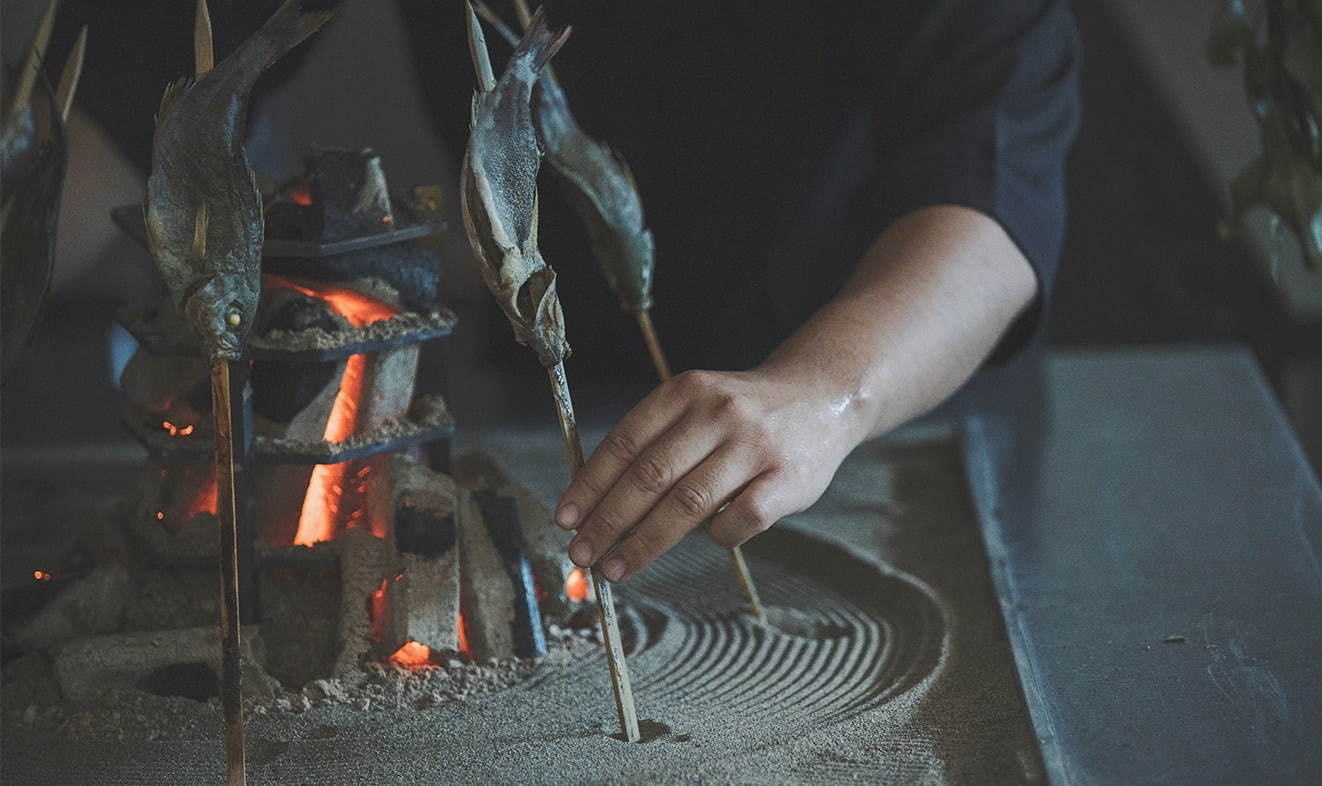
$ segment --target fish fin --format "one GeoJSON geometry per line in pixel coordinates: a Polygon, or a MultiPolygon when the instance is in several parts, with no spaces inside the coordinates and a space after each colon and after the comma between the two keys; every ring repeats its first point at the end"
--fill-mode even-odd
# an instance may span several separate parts
{"type": "Polygon", "coordinates": [[[480,0],[470,0],[470,4],[481,18],[494,28],[499,35],[503,38],[513,47],[517,47],[520,37],[488,6],[480,0]]]}
{"type": "Polygon", "coordinates": [[[533,16],[529,10],[526,0],[514,0],[514,8],[520,25],[525,31],[530,28],[533,16]]]}
{"type": "Polygon", "coordinates": [[[336,1],[332,0],[285,0],[267,20],[258,31],[243,42],[238,49],[224,59],[223,64],[228,64],[232,59],[236,68],[247,70],[255,76],[264,71],[283,55],[297,46],[318,30],[337,13],[336,1]]]}
{"type": "Polygon", "coordinates": [[[56,103],[62,122],[67,122],[84,64],[88,27],[83,26],[62,71],[56,93],[56,103]]]}
{"type": "Polygon", "coordinates": [[[185,76],[179,78],[168,84],[162,96],[157,112],[156,119],[158,123],[165,114],[169,106],[175,98],[189,90],[196,81],[194,77],[190,76],[185,76]]]}
{"type": "Polygon", "coordinates": [[[32,41],[27,58],[19,75],[9,109],[11,115],[27,105],[44,61],[45,53],[50,40],[58,7],[58,0],[51,0],[40,20],[32,41]]]}
{"type": "Polygon", "coordinates": [[[206,0],[197,0],[195,12],[194,33],[195,77],[199,78],[213,69],[215,64],[212,25],[208,7],[206,0]]]}
{"type": "Polygon", "coordinates": [[[626,179],[633,190],[637,192],[638,188],[635,177],[629,164],[622,154],[617,150],[610,148],[611,155],[619,166],[623,175],[626,179]]]}
{"type": "Polygon", "coordinates": [[[473,63],[479,90],[483,93],[491,92],[495,88],[496,80],[493,71],[482,28],[475,15],[474,9],[471,3],[466,2],[465,7],[470,55],[473,63]]]}
{"type": "Polygon", "coordinates": [[[532,53],[534,69],[540,71],[545,64],[550,61],[568,39],[573,28],[567,27],[554,33],[550,30],[546,20],[544,8],[539,8],[530,20],[524,37],[510,59],[514,60],[530,52],[532,53]]]}
{"type": "Polygon", "coordinates": [[[209,226],[208,208],[205,202],[200,202],[194,217],[194,230],[191,251],[193,259],[200,260],[205,258],[207,243],[207,233],[209,226]]]}

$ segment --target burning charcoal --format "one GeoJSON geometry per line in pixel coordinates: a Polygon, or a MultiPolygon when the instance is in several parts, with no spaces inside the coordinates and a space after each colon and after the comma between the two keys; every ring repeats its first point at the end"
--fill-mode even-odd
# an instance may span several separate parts
{"type": "Polygon", "coordinates": [[[210,465],[202,464],[176,465],[154,460],[148,462],[143,480],[143,489],[137,503],[127,513],[126,530],[158,560],[214,558],[216,553],[215,520],[217,493],[214,471],[210,465]]]}
{"type": "Polygon", "coordinates": [[[147,429],[158,430],[173,437],[208,437],[212,430],[211,406],[208,369],[204,361],[199,358],[156,356],[139,347],[126,366],[120,381],[131,407],[132,416],[147,429]]]}
{"type": "Polygon", "coordinates": [[[489,488],[460,494],[460,537],[465,613],[469,642],[477,659],[536,656],[545,652],[546,644],[531,567],[526,555],[515,501],[489,488]]]}
{"type": "Polygon", "coordinates": [[[379,655],[393,656],[406,646],[425,648],[436,653],[461,651],[459,622],[460,582],[459,551],[456,547],[455,485],[451,479],[430,470],[405,456],[395,455],[382,462],[382,469],[369,484],[369,508],[387,513],[387,539],[394,543],[397,558],[395,570],[384,586],[377,622],[379,655]]]}
{"type": "MultiPolygon", "coordinates": [[[[265,420],[288,425],[278,433],[262,430],[263,434],[305,439],[319,438],[334,399],[345,364],[341,360],[318,363],[300,363],[276,361],[261,361],[253,364],[251,380],[254,414],[265,420]]],[[[274,331],[298,332],[315,329],[332,334],[348,325],[347,321],[335,314],[324,302],[287,289],[273,287],[264,292],[263,309],[270,315],[264,317],[258,331],[260,336],[268,336],[274,331]]]]}
{"type": "Polygon", "coordinates": [[[315,150],[307,157],[305,167],[314,206],[321,210],[324,222],[322,240],[338,240],[359,236],[364,232],[378,232],[393,229],[394,217],[385,177],[377,154],[369,148],[358,150],[335,149],[315,150]]]}
{"type": "Polygon", "coordinates": [[[568,557],[566,549],[573,534],[555,526],[552,512],[526,487],[510,479],[492,457],[478,452],[468,452],[456,460],[454,469],[456,480],[460,487],[470,491],[488,487],[515,501],[527,555],[537,582],[544,593],[542,604],[548,613],[560,616],[570,613],[577,603],[587,599],[589,583],[568,557]]]}
{"type": "Polygon", "coordinates": [[[372,431],[399,420],[408,414],[414,395],[419,353],[419,345],[415,343],[376,353],[371,353],[366,356],[362,394],[356,410],[356,424],[358,432],[372,431]]]}
{"type": "MultiPolygon", "coordinates": [[[[54,653],[54,669],[63,696],[69,701],[99,704],[113,699],[117,689],[136,689],[161,695],[185,695],[217,684],[220,671],[219,633],[213,625],[164,631],[135,632],[85,638],[57,648],[54,653]]],[[[244,696],[269,700],[278,686],[260,666],[261,644],[256,628],[244,630],[241,651],[244,696]]]]}
{"type": "Polygon", "coordinates": [[[373,647],[373,607],[384,600],[384,590],[389,577],[393,576],[394,559],[388,544],[360,527],[347,529],[339,535],[340,558],[341,598],[338,635],[339,649],[333,669],[333,675],[343,675],[352,671],[371,654],[373,647]]]}
{"type": "Polygon", "coordinates": [[[105,633],[117,629],[133,589],[133,583],[127,567],[113,562],[98,567],[93,572],[72,584],[38,613],[32,621],[17,633],[16,641],[27,650],[45,650],[57,645],[90,635],[105,633]]]}

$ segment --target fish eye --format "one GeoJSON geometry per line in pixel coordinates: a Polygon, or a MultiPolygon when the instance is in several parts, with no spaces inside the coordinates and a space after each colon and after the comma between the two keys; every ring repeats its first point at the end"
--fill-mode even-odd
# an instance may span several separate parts
{"type": "Polygon", "coordinates": [[[242,323],[242,316],[240,311],[236,307],[232,307],[229,311],[226,317],[226,321],[229,327],[232,329],[239,327],[242,323]]]}

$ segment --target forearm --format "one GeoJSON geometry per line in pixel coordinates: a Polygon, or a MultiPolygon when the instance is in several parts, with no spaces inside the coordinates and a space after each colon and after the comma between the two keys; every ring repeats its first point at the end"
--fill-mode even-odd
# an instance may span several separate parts
{"type": "Polygon", "coordinates": [[[757,368],[746,372],[686,372],[660,386],[615,426],[575,478],[556,509],[559,525],[580,530],[568,552],[576,564],[593,565],[609,554],[602,567],[610,580],[623,580],[679,541],[684,534],[710,519],[710,535],[723,545],[735,545],[816,501],[847,454],[863,439],[883,432],[939,402],[972,373],[1016,315],[1032,300],[1037,282],[1028,263],[994,220],[967,208],[933,206],[896,222],[877,239],[843,290],[757,368]]]}
{"type": "Polygon", "coordinates": [[[808,321],[764,362],[757,370],[803,387],[840,419],[839,427],[856,442],[885,432],[935,406],[963,383],[986,357],[1014,318],[1028,306],[1037,291],[1036,277],[1023,255],[996,221],[970,208],[937,205],[914,212],[887,228],[871,246],[840,293],[808,321]]]}

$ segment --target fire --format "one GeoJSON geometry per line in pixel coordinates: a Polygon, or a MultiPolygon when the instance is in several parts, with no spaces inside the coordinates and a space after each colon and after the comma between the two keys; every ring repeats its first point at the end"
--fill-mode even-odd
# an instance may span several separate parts
{"type": "Polygon", "coordinates": [[[467,656],[472,657],[472,651],[469,644],[465,620],[461,612],[457,617],[457,635],[459,651],[467,656]]]}
{"type": "MultiPolygon", "coordinates": [[[[191,501],[183,516],[183,522],[191,521],[194,516],[204,512],[216,515],[218,510],[218,485],[214,467],[208,468],[208,474],[199,488],[197,496],[191,501]]],[[[158,515],[158,520],[163,520],[164,515],[158,515]]]]}
{"type": "MultiPolygon", "coordinates": [[[[342,505],[345,489],[353,487],[366,472],[351,476],[351,462],[317,465],[313,468],[293,544],[307,546],[334,538],[337,521],[345,517],[355,524],[363,515],[361,510],[345,512],[342,505]]],[[[323,301],[357,328],[393,317],[398,310],[385,303],[353,290],[320,282],[313,287],[288,279],[266,275],[264,280],[271,285],[288,288],[323,301]]],[[[342,443],[354,434],[358,426],[358,404],[362,399],[366,380],[367,354],[357,354],[349,357],[322,438],[331,443],[342,443]]],[[[357,490],[364,490],[360,483],[357,490]]]]}
{"type": "Polygon", "coordinates": [[[286,190],[286,195],[289,199],[297,204],[304,206],[309,206],[313,204],[313,199],[308,187],[305,183],[300,182],[292,185],[286,190]]]}
{"type": "Polygon", "coordinates": [[[571,572],[566,581],[565,590],[566,597],[570,600],[576,602],[582,602],[587,600],[589,595],[589,585],[586,577],[581,568],[574,568],[571,572]]]}
{"type": "Polygon", "coordinates": [[[52,579],[52,574],[46,571],[40,570],[34,570],[33,575],[35,581],[47,582],[52,579]]]}
{"type": "Polygon", "coordinates": [[[391,662],[414,670],[433,665],[431,648],[411,640],[406,642],[387,659],[391,662]]]}
{"type": "Polygon", "coordinates": [[[162,421],[162,428],[171,436],[190,436],[194,431],[194,425],[191,424],[181,427],[176,426],[169,421],[162,421]]]}

